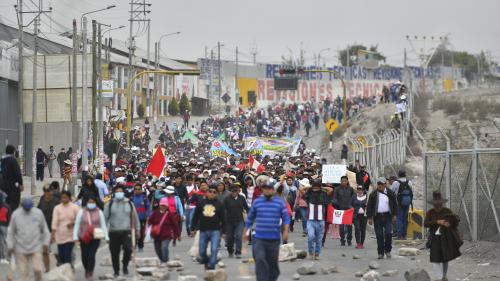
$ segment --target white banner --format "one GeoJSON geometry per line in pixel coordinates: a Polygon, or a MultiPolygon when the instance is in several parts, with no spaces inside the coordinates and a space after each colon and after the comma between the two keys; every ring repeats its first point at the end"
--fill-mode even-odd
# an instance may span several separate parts
{"type": "Polygon", "coordinates": [[[322,183],[340,183],[340,179],[341,177],[346,175],[346,165],[327,164],[322,166],[322,183]]]}

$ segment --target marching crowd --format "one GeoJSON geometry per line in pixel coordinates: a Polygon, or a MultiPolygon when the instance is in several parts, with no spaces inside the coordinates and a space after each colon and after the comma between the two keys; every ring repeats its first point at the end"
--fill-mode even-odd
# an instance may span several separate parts
{"type": "MultiPolygon", "coordinates": [[[[170,245],[181,242],[183,234],[195,237],[199,248],[197,261],[207,269],[216,268],[219,252],[226,250],[228,258],[242,258],[242,246],[245,241],[251,244],[257,281],[277,280],[280,273],[278,262],[280,245],[288,242],[288,232],[301,231],[306,240],[309,259],[319,260],[329,230],[340,237],[340,246],[351,247],[353,242],[353,225],[356,248],[364,249],[367,223],[374,226],[377,240],[378,259],[391,258],[393,235],[405,240],[408,214],[413,198],[412,187],[403,169],[397,176],[372,180],[368,171],[357,162],[347,167],[347,172],[354,174],[354,180],[346,174],[336,183],[322,183],[322,165],[327,164],[315,151],[306,149],[303,141],[293,153],[269,155],[251,155],[246,148],[245,139],[250,136],[267,137],[294,137],[303,125],[308,135],[313,123],[318,129],[319,118],[331,105],[321,107],[308,103],[301,105],[280,105],[263,110],[246,111],[240,110],[233,116],[210,117],[199,124],[163,124],[153,150],[161,150],[166,159],[160,174],[153,174],[149,168],[154,154],[147,149],[150,139],[149,122],[144,128],[136,128],[132,134],[133,149],[123,149],[115,166],[107,162],[103,173],[89,171],[85,173],[79,194],[71,194],[56,181],[46,185],[36,208],[32,197],[20,198],[23,183],[19,167],[14,157],[15,147],[7,146],[1,167],[3,179],[0,195],[0,260],[6,264],[14,255],[21,280],[28,280],[30,264],[33,268],[36,280],[41,280],[43,268],[49,270],[49,244],[57,244],[57,264],[72,263],[75,244],[80,244],[82,262],[87,280],[93,280],[97,249],[104,240],[108,242],[115,276],[128,275],[133,251],[142,251],[146,242],[150,240],[163,267],[170,259],[170,245]],[[226,157],[211,157],[211,145],[216,139],[227,143],[226,157]],[[331,211],[353,212],[350,220],[334,223],[331,211]],[[206,249],[210,244],[210,256],[206,249]]],[[[433,236],[445,237],[448,229],[454,231],[458,223],[448,209],[442,207],[443,200],[435,193],[433,215],[425,224],[434,232],[433,236]]],[[[446,280],[447,262],[460,254],[443,255],[434,238],[431,243],[431,262],[441,264],[442,280],[446,280]]],[[[113,141],[120,147],[124,136],[120,135],[113,141]]]]}

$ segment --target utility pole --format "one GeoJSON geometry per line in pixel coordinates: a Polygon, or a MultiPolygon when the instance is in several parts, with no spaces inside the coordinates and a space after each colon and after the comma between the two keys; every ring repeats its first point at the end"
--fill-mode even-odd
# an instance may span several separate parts
{"type": "Polygon", "coordinates": [[[103,167],[102,159],[103,147],[103,109],[102,76],[102,68],[101,70],[102,65],[101,61],[102,53],[102,25],[100,22],[98,26],[97,36],[98,40],[97,59],[97,75],[98,79],[97,84],[97,96],[98,100],[97,121],[97,153],[94,159],[99,159],[97,169],[100,172],[102,172],[101,167],[103,167]]]}
{"type": "Polygon", "coordinates": [[[218,102],[219,108],[221,105],[221,98],[222,86],[221,79],[222,81],[221,72],[221,68],[220,51],[221,46],[219,40],[217,46],[218,50],[218,102]]]}
{"type": "Polygon", "coordinates": [[[238,61],[238,46],[236,46],[236,57],[235,62],[236,60],[235,71],[235,104],[238,105],[239,105],[239,95],[238,78],[238,72],[239,68],[238,61]]]}
{"type": "MultiPolygon", "coordinates": [[[[145,0],[131,0],[130,2],[129,35],[129,44],[128,77],[129,81],[130,79],[135,76],[133,65],[132,66],[135,46],[133,32],[133,23],[137,21],[138,22],[147,22],[150,20],[145,18],[147,14],[151,12],[150,10],[146,10],[146,7],[151,7],[151,4],[146,2],[145,0]]],[[[131,138],[130,134],[131,128],[133,121],[133,114],[134,110],[132,107],[132,96],[135,92],[135,88],[132,84],[131,89],[132,89],[127,95],[127,141],[127,145],[131,146],[131,138]]],[[[149,38],[148,43],[149,45],[149,38]]]]}
{"type": "MultiPolygon", "coordinates": [[[[153,123],[156,123],[157,117],[158,116],[157,111],[158,110],[156,106],[158,89],[158,75],[154,73],[153,77],[154,79],[153,84],[152,103],[152,107],[153,117],[155,122],[153,123]]],[[[155,42],[154,48],[155,58],[154,66],[155,64],[155,70],[159,70],[158,67],[159,62],[158,55],[158,42],[155,42]]]]}
{"type": "Polygon", "coordinates": [[[348,85],[347,84],[350,79],[350,47],[349,45],[347,46],[346,63],[347,71],[345,79],[343,95],[343,118],[344,128],[347,128],[347,93],[346,95],[348,85]]]}
{"type": "MultiPolygon", "coordinates": [[[[73,154],[76,154],[77,149],[79,146],[79,124],[77,118],[77,63],[77,54],[79,45],[77,35],[77,27],[76,18],[73,21],[73,39],[72,64],[71,103],[71,110],[72,132],[72,144],[73,154]]],[[[72,172],[72,180],[69,186],[68,190],[73,194],[74,194],[77,178],[77,174],[72,172]]]]}
{"type": "MultiPolygon", "coordinates": [[[[24,84],[23,71],[24,67],[23,62],[23,51],[24,43],[23,38],[24,33],[23,29],[24,25],[23,20],[23,0],[18,0],[18,7],[17,5],[18,13],[18,25],[19,29],[18,52],[18,90],[19,110],[18,117],[19,121],[18,126],[18,150],[21,157],[22,155],[25,160],[24,153],[25,149],[24,144],[24,127],[23,104],[23,90],[24,84]]],[[[26,162],[26,159],[21,168],[24,174],[26,162]]]]}
{"type": "MultiPolygon", "coordinates": [[[[150,24],[151,20],[149,18],[147,21],[148,28],[147,26],[147,65],[146,70],[150,70],[150,24]]],[[[150,81],[150,74],[148,74],[147,77],[147,84],[146,93],[147,99],[146,97],[147,103],[147,105],[152,106],[151,101],[151,92],[149,87],[150,81]]],[[[151,114],[149,111],[147,116],[148,116],[151,114]]],[[[155,121],[153,121],[153,124],[155,124],[155,121]]]]}
{"type": "MultiPolygon", "coordinates": [[[[32,104],[32,125],[31,146],[31,150],[33,154],[32,166],[31,183],[31,195],[36,195],[36,184],[35,179],[37,162],[36,159],[36,137],[37,115],[37,69],[38,41],[39,23],[39,19],[40,13],[34,18],[34,47],[33,70],[33,81],[32,104]]],[[[40,4],[39,11],[41,8],[40,4]]]]}
{"type": "Polygon", "coordinates": [[[96,120],[97,110],[97,67],[98,69],[97,60],[97,24],[96,20],[92,20],[92,46],[91,44],[92,52],[92,68],[93,66],[92,73],[92,120],[92,154],[94,162],[97,158],[96,150],[97,144],[97,124],[96,120]]]}
{"type": "Polygon", "coordinates": [[[82,59],[82,133],[81,140],[82,166],[82,170],[86,170],[88,163],[88,157],[87,152],[88,144],[87,146],[88,138],[88,132],[87,101],[87,48],[87,18],[84,16],[82,20],[82,34],[81,39],[83,40],[82,59]]]}

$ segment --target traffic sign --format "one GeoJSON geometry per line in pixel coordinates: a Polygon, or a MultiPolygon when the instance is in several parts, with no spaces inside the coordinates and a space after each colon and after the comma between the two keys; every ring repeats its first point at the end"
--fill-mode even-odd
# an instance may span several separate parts
{"type": "Polygon", "coordinates": [[[337,122],[332,118],[330,118],[325,125],[327,129],[330,133],[332,133],[337,129],[339,125],[338,126],[338,122],[337,122]]]}

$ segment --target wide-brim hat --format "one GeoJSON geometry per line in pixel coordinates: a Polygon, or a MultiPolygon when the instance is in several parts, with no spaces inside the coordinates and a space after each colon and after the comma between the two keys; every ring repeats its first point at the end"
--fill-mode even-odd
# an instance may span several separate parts
{"type": "Polygon", "coordinates": [[[64,163],[69,165],[73,165],[72,164],[71,160],[67,159],[69,160],[65,160],[64,163]]]}
{"type": "Polygon", "coordinates": [[[165,193],[168,194],[174,194],[175,192],[175,188],[172,186],[167,186],[165,190],[165,193]]]}
{"type": "Polygon", "coordinates": [[[447,199],[442,197],[441,192],[437,191],[433,191],[432,198],[432,199],[428,201],[428,203],[433,204],[445,203],[449,200],[447,199]]]}

